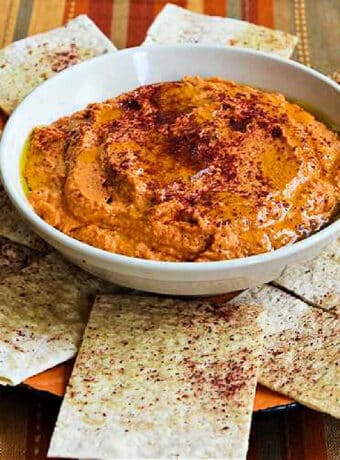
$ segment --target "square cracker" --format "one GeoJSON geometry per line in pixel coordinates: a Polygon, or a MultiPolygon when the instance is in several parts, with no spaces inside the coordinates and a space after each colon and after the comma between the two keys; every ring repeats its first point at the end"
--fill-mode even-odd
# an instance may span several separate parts
{"type": "Polygon", "coordinates": [[[0,183],[0,207],[1,211],[0,226],[0,237],[5,237],[12,241],[42,252],[48,252],[48,246],[31,228],[21,217],[10,201],[9,197],[0,183]]]}
{"type": "Polygon", "coordinates": [[[143,45],[162,44],[196,43],[207,44],[217,44],[250,48],[290,58],[298,41],[297,37],[281,31],[271,29],[235,19],[218,17],[195,13],[172,4],[167,4],[161,11],[149,28],[143,45]]]}
{"type": "Polygon", "coordinates": [[[86,273],[66,261],[55,252],[39,259],[16,275],[12,275],[0,281],[0,384],[19,384],[27,378],[54,366],[71,358],[76,354],[88,317],[94,296],[98,292],[116,292],[117,288],[86,273]]]}
{"type": "Polygon", "coordinates": [[[99,296],[95,302],[59,416],[49,451],[49,456],[58,457],[110,459],[121,458],[210,458],[246,459],[246,455],[257,376],[258,362],[263,336],[260,324],[263,310],[257,307],[218,305],[200,301],[188,301],[165,298],[133,296],[99,296]]]}
{"type": "Polygon", "coordinates": [[[7,276],[19,273],[21,270],[29,265],[42,254],[29,248],[25,246],[17,244],[6,238],[0,237],[0,281],[7,277],[7,276]]]}
{"type": "Polygon", "coordinates": [[[283,287],[312,305],[316,306],[335,314],[339,317],[340,311],[340,238],[332,244],[319,256],[311,261],[303,263],[290,265],[285,270],[279,279],[275,280],[276,285],[283,287]]]}
{"type": "Polygon", "coordinates": [[[6,114],[10,114],[26,95],[45,80],[68,67],[95,56],[116,50],[114,45],[86,15],[80,15],[64,26],[14,42],[0,51],[0,107],[6,114]]]}
{"type": "Polygon", "coordinates": [[[258,288],[246,291],[231,301],[232,304],[262,305],[266,310],[267,314],[265,321],[265,336],[259,378],[260,383],[275,391],[284,394],[309,407],[340,418],[340,321],[331,314],[320,309],[309,305],[276,287],[265,285],[258,288]]]}

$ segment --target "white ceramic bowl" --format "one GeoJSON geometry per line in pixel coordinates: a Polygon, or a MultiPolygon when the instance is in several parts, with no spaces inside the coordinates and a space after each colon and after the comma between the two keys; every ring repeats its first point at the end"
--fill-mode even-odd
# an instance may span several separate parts
{"type": "Polygon", "coordinates": [[[162,262],[133,258],[104,251],[75,240],[53,228],[36,215],[25,197],[21,184],[19,163],[25,140],[33,127],[51,122],[84,107],[91,102],[101,101],[142,85],[157,82],[178,80],[186,75],[216,76],[283,93],[289,97],[305,102],[321,111],[338,126],[340,126],[340,91],[338,86],[328,78],[310,69],[291,61],[248,50],[215,46],[180,45],[176,46],[154,46],[130,49],[98,57],[66,70],[43,84],[30,94],[15,111],[6,125],[1,144],[1,171],[3,183],[11,199],[24,219],[28,221],[39,235],[77,265],[103,278],[131,288],[153,292],[178,295],[208,295],[240,290],[273,280],[280,275],[286,265],[311,258],[316,255],[333,239],[340,234],[340,220],[304,240],[270,253],[239,259],[216,262],[194,263],[162,262]]]}

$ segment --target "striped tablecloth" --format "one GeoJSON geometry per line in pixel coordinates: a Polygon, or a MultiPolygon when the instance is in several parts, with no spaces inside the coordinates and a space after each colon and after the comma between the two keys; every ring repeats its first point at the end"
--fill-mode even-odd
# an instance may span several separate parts
{"type": "MultiPolygon", "coordinates": [[[[306,65],[311,66],[326,74],[333,75],[340,67],[340,0],[183,0],[172,2],[199,12],[243,19],[259,24],[292,32],[299,36],[300,42],[295,58],[306,65]]],[[[0,0],[0,47],[31,34],[42,32],[60,25],[79,14],[87,13],[119,48],[139,45],[144,38],[147,27],[166,2],[162,0],[0,0]]],[[[340,460],[340,423],[331,418],[304,408],[299,408],[274,413],[264,413],[255,415],[252,428],[248,460],[340,460]]],[[[55,422],[60,403],[60,399],[24,388],[0,388],[0,460],[40,460],[45,459],[50,436],[55,422]]]]}

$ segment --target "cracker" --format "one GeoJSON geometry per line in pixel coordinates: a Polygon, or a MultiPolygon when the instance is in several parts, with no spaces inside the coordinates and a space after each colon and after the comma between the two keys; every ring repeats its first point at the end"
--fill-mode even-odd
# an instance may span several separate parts
{"type": "Polygon", "coordinates": [[[98,291],[107,292],[115,292],[117,288],[80,270],[55,253],[52,253],[39,259],[16,275],[11,275],[0,282],[0,383],[16,385],[31,376],[41,372],[71,358],[76,354],[94,296],[98,291]]]}
{"type": "Polygon", "coordinates": [[[48,246],[31,228],[21,217],[10,201],[9,197],[1,185],[0,186],[0,207],[1,211],[0,228],[0,236],[7,238],[12,241],[26,246],[44,253],[48,252],[48,246]]]}
{"type": "Polygon", "coordinates": [[[298,264],[294,264],[287,267],[279,279],[275,280],[275,284],[284,288],[290,291],[295,295],[313,305],[332,312],[338,316],[340,312],[340,239],[332,244],[318,257],[311,261],[298,264]]]}
{"type": "Polygon", "coordinates": [[[261,287],[246,291],[231,301],[233,305],[242,304],[252,305],[257,304],[263,306],[267,312],[265,323],[265,337],[259,378],[259,382],[273,390],[288,396],[313,409],[330,414],[338,418],[340,417],[340,321],[330,313],[311,306],[276,287],[265,285],[261,287]]]}
{"type": "Polygon", "coordinates": [[[235,46],[255,49],[289,58],[292,54],[298,41],[296,36],[278,30],[274,30],[239,20],[205,15],[192,12],[172,4],[167,4],[158,15],[148,30],[143,45],[162,44],[198,43],[207,44],[219,44],[229,46],[235,46]]]}
{"type": "Polygon", "coordinates": [[[63,26],[50,31],[29,37],[13,43],[0,51],[0,107],[6,114],[10,114],[26,95],[44,81],[59,72],[73,65],[93,57],[116,50],[114,45],[86,15],[80,15],[63,26]]]}
{"type": "Polygon", "coordinates": [[[30,264],[41,254],[31,249],[13,242],[5,238],[0,237],[0,280],[2,280],[6,277],[10,275],[17,274],[20,270],[24,268],[30,264]]]}
{"type": "Polygon", "coordinates": [[[233,307],[223,304],[216,306],[207,302],[136,296],[100,296],[96,300],[59,416],[49,451],[50,456],[78,458],[212,458],[245,459],[247,450],[259,355],[262,344],[262,330],[260,326],[261,309],[241,306],[233,307]]]}

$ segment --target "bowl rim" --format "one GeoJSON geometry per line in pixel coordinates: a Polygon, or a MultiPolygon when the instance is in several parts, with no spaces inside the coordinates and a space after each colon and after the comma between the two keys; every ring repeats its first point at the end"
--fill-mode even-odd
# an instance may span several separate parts
{"type": "Polygon", "coordinates": [[[5,159],[5,151],[9,148],[8,141],[11,132],[16,126],[17,118],[20,118],[20,112],[44,87],[57,79],[63,79],[72,73],[77,73],[80,69],[93,65],[94,61],[119,58],[119,55],[133,55],[137,52],[164,50],[189,49],[201,49],[206,51],[215,50],[223,50],[230,54],[256,55],[265,60],[277,62],[299,69],[301,72],[312,75],[340,93],[340,86],[328,77],[315,70],[289,59],[260,51],[239,47],[227,47],[223,45],[205,44],[172,44],[167,45],[148,45],[129,48],[112,53],[107,53],[93,58],[68,68],[44,82],[27,95],[13,112],[5,126],[0,145],[0,173],[3,186],[15,207],[19,210],[20,214],[41,234],[76,252],[99,260],[105,263],[124,265],[138,265],[144,268],[164,272],[183,272],[187,271],[200,273],[206,271],[214,270],[239,269],[272,262],[291,257],[321,243],[326,239],[330,239],[340,232],[340,218],[304,239],[272,251],[241,258],[202,262],[186,262],[162,261],[133,257],[107,251],[88,244],[67,235],[61,231],[56,229],[38,216],[28,202],[21,203],[18,198],[18,194],[11,182],[5,159]]]}

